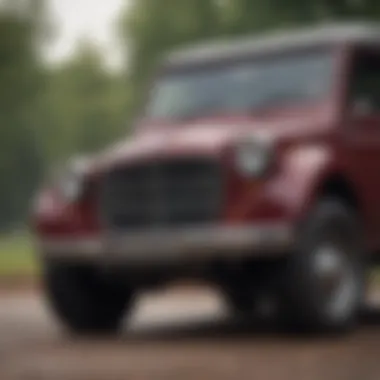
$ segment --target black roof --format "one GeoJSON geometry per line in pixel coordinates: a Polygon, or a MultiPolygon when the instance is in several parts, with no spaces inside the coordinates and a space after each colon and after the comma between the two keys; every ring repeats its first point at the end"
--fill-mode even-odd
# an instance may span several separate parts
{"type": "Polygon", "coordinates": [[[376,43],[380,43],[380,28],[377,24],[363,23],[349,24],[332,24],[315,27],[304,28],[253,36],[231,39],[211,41],[190,47],[177,50],[169,54],[166,60],[165,64],[171,66],[205,63],[257,53],[264,53],[274,51],[322,45],[340,44],[349,42],[376,43]]]}

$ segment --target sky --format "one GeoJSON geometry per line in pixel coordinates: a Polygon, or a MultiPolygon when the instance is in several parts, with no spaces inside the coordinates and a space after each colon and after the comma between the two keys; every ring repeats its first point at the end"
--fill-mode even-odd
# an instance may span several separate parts
{"type": "Polygon", "coordinates": [[[129,0],[49,0],[49,11],[56,29],[56,35],[47,51],[47,59],[52,62],[59,62],[69,57],[74,51],[77,41],[84,37],[92,40],[102,48],[109,64],[114,65],[119,64],[121,59],[120,50],[118,48],[116,34],[112,24],[118,17],[122,8],[127,4],[129,0]]]}

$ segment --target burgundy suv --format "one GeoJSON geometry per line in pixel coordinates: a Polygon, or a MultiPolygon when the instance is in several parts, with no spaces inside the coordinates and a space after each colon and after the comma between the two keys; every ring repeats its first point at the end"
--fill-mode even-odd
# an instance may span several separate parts
{"type": "Polygon", "coordinates": [[[169,54],[159,68],[143,112],[129,137],[97,156],[75,159],[43,188],[37,198],[33,216],[33,222],[43,266],[45,288],[54,310],[64,323],[75,332],[116,332],[126,312],[131,310],[135,294],[145,289],[188,278],[205,280],[219,287],[233,313],[249,316],[265,298],[271,299],[278,313],[293,325],[314,330],[344,331],[353,326],[363,301],[367,270],[380,245],[380,29],[370,25],[337,25],[267,36],[207,44],[169,54]]]}

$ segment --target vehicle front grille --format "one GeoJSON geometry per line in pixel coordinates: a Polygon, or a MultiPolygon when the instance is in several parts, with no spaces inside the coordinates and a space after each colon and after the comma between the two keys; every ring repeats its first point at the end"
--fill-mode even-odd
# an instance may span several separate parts
{"type": "Polygon", "coordinates": [[[114,169],[105,176],[101,199],[101,210],[107,227],[119,229],[139,229],[160,227],[192,225],[211,222],[217,219],[221,210],[221,203],[222,179],[220,167],[217,162],[207,159],[198,159],[191,158],[172,161],[160,161],[146,163],[114,169]]]}

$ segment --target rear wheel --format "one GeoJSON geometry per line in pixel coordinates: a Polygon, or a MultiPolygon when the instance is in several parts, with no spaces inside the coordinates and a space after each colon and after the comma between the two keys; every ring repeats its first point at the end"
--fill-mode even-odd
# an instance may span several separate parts
{"type": "Polygon", "coordinates": [[[49,302],[54,312],[65,325],[73,332],[79,334],[105,334],[116,333],[121,326],[125,312],[130,311],[132,304],[132,293],[123,286],[112,281],[108,281],[97,273],[94,269],[86,266],[79,266],[48,262],[45,265],[44,281],[45,289],[49,302]]]}
{"type": "Polygon", "coordinates": [[[326,199],[319,203],[302,230],[301,242],[298,249],[290,258],[285,268],[284,281],[280,290],[281,310],[293,327],[299,327],[311,331],[328,331],[335,332],[344,331],[354,326],[364,297],[365,279],[365,254],[360,236],[360,230],[353,215],[345,205],[334,199],[326,199]]]}

